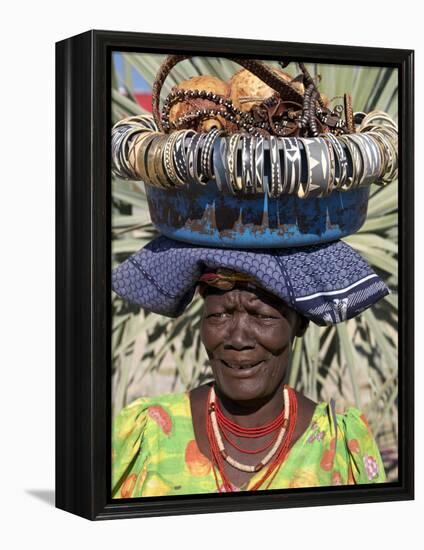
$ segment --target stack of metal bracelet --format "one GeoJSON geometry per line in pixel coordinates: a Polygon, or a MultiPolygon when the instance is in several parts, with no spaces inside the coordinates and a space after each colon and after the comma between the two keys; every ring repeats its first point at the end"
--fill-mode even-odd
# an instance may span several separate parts
{"type": "Polygon", "coordinates": [[[264,193],[274,198],[284,194],[295,195],[300,198],[326,196],[335,191],[347,191],[373,183],[385,185],[397,177],[398,154],[398,139],[397,126],[387,114],[375,111],[366,115],[360,112],[354,115],[355,121],[361,121],[353,133],[336,136],[329,131],[317,137],[298,137],[256,136],[241,132],[228,135],[222,130],[214,129],[208,132],[200,133],[190,129],[177,130],[168,134],[159,131],[153,117],[146,115],[130,117],[118,122],[112,129],[112,170],[118,177],[133,180],[141,180],[150,185],[165,189],[174,189],[190,183],[204,185],[213,180],[220,191],[235,194],[249,194],[264,193]]]}

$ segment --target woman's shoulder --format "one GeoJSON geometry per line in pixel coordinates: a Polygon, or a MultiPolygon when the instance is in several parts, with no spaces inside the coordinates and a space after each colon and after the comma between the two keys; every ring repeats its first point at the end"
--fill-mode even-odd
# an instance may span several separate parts
{"type": "Polygon", "coordinates": [[[159,424],[165,432],[169,431],[172,416],[187,416],[188,410],[187,404],[188,402],[188,392],[180,392],[178,393],[166,393],[154,396],[145,396],[137,398],[124,407],[116,417],[115,424],[130,424],[135,428],[137,427],[142,428],[148,421],[153,421],[159,424]]]}
{"type": "Polygon", "coordinates": [[[337,425],[345,440],[348,448],[351,453],[356,454],[360,453],[363,455],[370,453],[378,452],[376,441],[370,424],[364,412],[355,406],[349,406],[341,413],[337,413],[337,425]]]}
{"type": "Polygon", "coordinates": [[[322,439],[324,444],[328,446],[328,456],[329,462],[345,462],[349,468],[350,482],[359,483],[381,482],[386,480],[384,468],[379,449],[370,425],[364,412],[355,406],[348,406],[336,411],[336,403],[333,399],[328,402],[320,402],[317,406],[311,424],[311,428],[308,438],[308,442],[317,439],[322,439]]]}
{"type": "Polygon", "coordinates": [[[147,396],[138,398],[122,408],[112,424],[112,444],[113,486],[115,492],[124,478],[136,463],[140,466],[156,455],[160,445],[162,449],[166,449],[169,445],[174,446],[179,439],[190,432],[191,419],[187,405],[188,401],[188,396],[186,392],[168,393],[155,396],[147,396]]]}
{"type": "Polygon", "coordinates": [[[336,432],[338,436],[342,435],[348,437],[355,434],[361,437],[369,436],[373,437],[370,425],[365,415],[360,409],[355,406],[347,406],[339,410],[334,399],[328,401],[321,401],[317,403],[313,414],[311,424],[313,428],[318,422],[320,426],[326,426],[336,432]]]}
{"type": "Polygon", "coordinates": [[[150,408],[148,407],[156,405],[173,406],[177,406],[186,400],[188,395],[188,391],[181,391],[183,392],[171,393],[165,393],[153,396],[143,396],[136,399],[127,404],[122,410],[131,411],[150,408]]]}

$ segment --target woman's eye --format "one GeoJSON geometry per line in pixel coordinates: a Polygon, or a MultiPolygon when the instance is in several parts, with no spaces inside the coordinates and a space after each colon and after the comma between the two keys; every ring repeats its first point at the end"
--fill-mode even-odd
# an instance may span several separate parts
{"type": "Polygon", "coordinates": [[[219,312],[215,313],[212,313],[207,315],[208,318],[212,317],[213,318],[224,318],[228,316],[229,314],[225,312],[219,312]]]}
{"type": "MultiPolygon", "coordinates": [[[[214,313],[207,314],[207,318],[222,319],[223,319],[227,318],[231,316],[231,314],[227,312],[218,312],[214,313]]],[[[269,320],[278,318],[276,316],[259,313],[253,313],[252,316],[258,319],[269,320]]]]}
{"type": "Polygon", "coordinates": [[[271,315],[257,313],[257,314],[253,315],[257,318],[262,319],[276,319],[276,317],[271,315]]]}

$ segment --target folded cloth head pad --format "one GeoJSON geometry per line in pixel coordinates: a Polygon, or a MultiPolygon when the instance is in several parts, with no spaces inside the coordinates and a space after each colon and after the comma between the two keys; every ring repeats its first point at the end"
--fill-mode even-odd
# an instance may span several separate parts
{"type": "Polygon", "coordinates": [[[252,276],[260,287],[283,300],[291,307],[316,324],[324,326],[338,323],[354,317],[389,293],[387,286],[360,255],[342,241],[298,248],[274,249],[228,249],[196,246],[159,236],[112,271],[112,288],[122,298],[147,310],[170,317],[177,317],[182,313],[193,298],[199,279],[203,273],[219,268],[225,268],[252,276]]]}

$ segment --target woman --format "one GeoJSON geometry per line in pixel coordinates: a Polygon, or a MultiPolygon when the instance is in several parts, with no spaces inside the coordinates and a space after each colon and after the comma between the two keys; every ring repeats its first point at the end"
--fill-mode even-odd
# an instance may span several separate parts
{"type": "Polygon", "coordinates": [[[314,402],[284,384],[289,372],[292,344],[295,337],[303,335],[310,320],[321,325],[339,322],[355,316],[388,293],[387,287],[360,256],[341,241],[297,249],[275,250],[233,250],[196,247],[159,237],[118,267],[113,274],[112,287],[123,298],[157,313],[174,317],[182,313],[198,289],[204,300],[201,328],[201,338],[210,360],[214,382],[183,393],[140,398],[122,410],[113,426],[113,498],[119,498],[353,484],[383,482],[387,479],[379,452],[365,417],[357,408],[351,406],[342,414],[335,414],[335,403],[314,402]]]}

